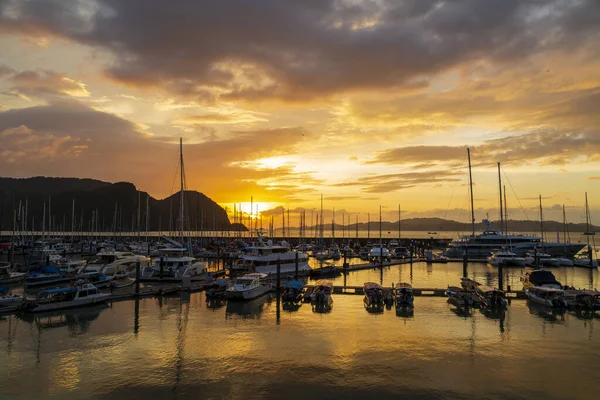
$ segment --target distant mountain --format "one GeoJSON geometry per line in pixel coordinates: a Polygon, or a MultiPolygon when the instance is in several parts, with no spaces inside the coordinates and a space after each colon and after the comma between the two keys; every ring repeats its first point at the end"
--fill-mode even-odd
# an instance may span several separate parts
{"type": "MultiPolygon", "coordinates": [[[[64,227],[66,231],[71,231],[73,200],[75,203],[75,230],[92,231],[92,220],[100,231],[129,231],[146,230],[146,203],[148,197],[150,230],[174,231],[178,228],[180,198],[178,193],[161,200],[152,198],[145,192],[139,192],[133,184],[125,182],[111,183],[91,179],[34,177],[25,179],[0,178],[0,226],[2,230],[13,230],[13,210],[17,210],[16,217],[19,226],[26,222],[27,229],[35,228],[40,230],[46,207],[46,229],[52,224],[54,231],[64,227]],[[21,213],[17,212],[21,203],[21,213]],[[140,210],[138,223],[138,204],[140,210]],[[53,219],[50,223],[50,213],[53,219]],[[25,207],[27,216],[25,220],[25,207]]],[[[238,228],[230,223],[226,211],[212,200],[203,194],[195,191],[184,191],[184,216],[186,229],[225,230],[238,228]]]]}

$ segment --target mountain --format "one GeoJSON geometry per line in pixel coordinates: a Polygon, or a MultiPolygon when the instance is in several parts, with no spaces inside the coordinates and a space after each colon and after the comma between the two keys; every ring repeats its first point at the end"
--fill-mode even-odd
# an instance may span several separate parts
{"type": "MultiPolygon", "coordinates": [[[[146,202],[149,206],[149,230],[173,231],[178,229],[180,197],[179,192],[164,199],[156,199],[143,192],[139,192],[133,184],[125,182],[111,183],[90,179],[33,177],[24,179],[0,178],[0,230],[13,230],[13,210],[16,210],[17,225],[40,230],[45,211],[46,230],[51,224],[54,230],[63,228],[67,231],[71,231],[72,221],[73,200],[75,204],[74,230],[92,231],[92,220],[100,231],[114,231],[116,218],[116,231],[145,231],[146,223],[146,202]],[[140,209],[138,223],[138,204],[140,209]],[[21,213],[17,212],[21,204],[21,213]]],[[[186,229],[196,230],[221,230],[236,229],[230,222],[225,210],[205,195],[196,191],[184,191],[184,216],[186,229]]]]}

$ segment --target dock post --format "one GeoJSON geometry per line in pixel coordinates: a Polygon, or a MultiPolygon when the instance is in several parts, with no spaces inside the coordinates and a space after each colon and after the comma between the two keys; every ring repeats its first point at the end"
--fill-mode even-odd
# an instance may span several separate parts
{"type": "Polygon", "coordinates": [[[276,278],[276,291],[279,296],[280,288],[280,283],[281,265],[280,259],[279,257],[277,261],[276,278]]]}
{"type": "Polygon", "coordinates": [[[466,247],[465,246],[465,250],[463,254],[463,277],[467,277],[468,256],[468,251],[466,247]]]}
{"type": "Polygon", "coordinates": [[[295,258],[295,274],[294,279],[298,279],[299,269],[299,256],[298,251],[296,251],[295,258]]]}
{"type": "Polygon", "coordinates": [[[503,270],[502,263],[501,261],[498,265],[498,269],[499,275],[498,280],[499,290],[503,291],[503,270]]]}
{"type": "Polygon", "coordinates": [[[414,246],[410,246],[410,264],[412,268],[413,260],[413,256],[414,250],[415,252],[414,246]]]}
{"type": "Polygon", "coordinates": [[[160,278],[162,281],[164,270],[164,258],[162,255],[160,258],[160,278]]]}
{"type": "Polygon", "coordinates": [[[139,257],[136,261],[136,276],[135,289],[135,293],[136,297],[139,297],[140,287],[140,260],[139,257]]]}

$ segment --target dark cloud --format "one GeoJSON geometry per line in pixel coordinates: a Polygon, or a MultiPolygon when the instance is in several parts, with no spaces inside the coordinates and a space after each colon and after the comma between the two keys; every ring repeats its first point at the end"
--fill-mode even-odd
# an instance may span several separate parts
{"type": "Polygon", "coordinates": [[[118,81],[130,84],[160,86],[180,95],[213,102],[217,92],[222,98],[247,99],[281,98],[292,100],[308,100],[344,91],[428,85],[424,77],[476,59],[487,59],[513,64],[540,51],[593,42],[598,34],[600,4],[596,1],[540,0],[379,1],[310,0],[306,1],[241,0],[201,1],[175,0],[167,4],[160,0],[97,0],[32,0],[28,1],[3,1],[0,5],[0,32],[17,32],[23,34],[54,34],[112,52],[115,61],[105,69],[107,74],[118,81]]]}
{"type": "Polygon", "coordinates": [[[14,69],[11,68],[5,65],[0,65],[0,77],[2,77],[8,75],[9,75],[15,72],[14,69]]]}
{"type": "Polygon", "coordinates": [[[363,192],[372,193],[384,193],[393,192],[402,189],[411,188],[416,186],[455,182],[463,180],[456,177],[464,173],[450,170],[438,170],[434,171],[413,172],[393,174],[371,175],[361,177],[351,182],[344,182],[332,185],[337,187],[354,186],[361,187],[363,192]]]}
{"type": "Polygon", "coordinates": [[[85,97],[89,96],[84,84],[55,72],[44,70],[38,71],[24,71],[16,73],[9,78],[10,82],[14,85],[10,91],[18,93],[28,96],[42,96],[47,94],[56,95],[68,95],[78,97],[85,97]]]}

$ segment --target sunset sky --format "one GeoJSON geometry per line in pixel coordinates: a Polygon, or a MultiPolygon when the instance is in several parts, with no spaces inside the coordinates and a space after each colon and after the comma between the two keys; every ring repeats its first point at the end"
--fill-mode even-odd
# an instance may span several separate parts
{"type": "Polygon", "coordinates": [[[179,189],[175,179],[179,137],[183,137],[188,188],[201,191],[225,207],[254,198],[263,207],[317,208],[322,192],[326,208],[357,214],[362,222],[382,204],[389,220],[395,216],[400,202],[405,216],[440,216],[467,222],[468,196],[466,147],[471,147],[477,219],[497,216],[498,192],[496,162],[502,162],[511,217],[526,220],[521,204],[530,219],[537,219],[537,196],[542,194],[547,218],[560,219],[559,205],[566,204],[570,222],[583,222],[584,191],[588,192],[596,224],[600,218],[600,0],[304,0],[168,0],[0,0],[0,176],[69,176],[132,182],[158,199],[179,189]]]}

